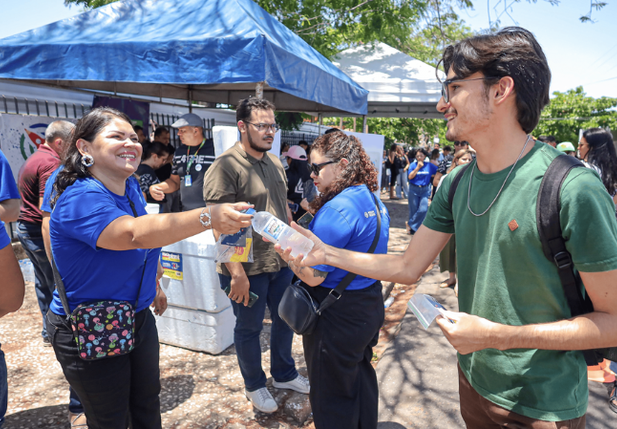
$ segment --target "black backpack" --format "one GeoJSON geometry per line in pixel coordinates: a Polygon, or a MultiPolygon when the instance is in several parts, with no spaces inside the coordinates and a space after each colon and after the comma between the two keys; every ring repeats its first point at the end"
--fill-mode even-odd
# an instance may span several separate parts
{"type": "MultiPolygon", "coordinates": [[[[537,227],[545,256],[557,266],[561,283],[573,317],[594,311],[593,304],[586,293],[583,298],[580,287],[582,283],[579,273],[575,271],[570,253],[567,251],[560,224],[560,192],[563,182],[572,168],[585,167],[578,159],[567,155],[559,155],[551,162],[542,180],[538,195],[536,214],[537,227]]],[[[605,358],[612,361],[617,361],[617,347],[583,351],[587,365],[596,365],[605,358]]],[[[448,199],[449,206],[452,210],[454,196],[459,183],[464,173],[473,163],[469,163],[460,169],[453,181],[449,190],[448,199]]]]}

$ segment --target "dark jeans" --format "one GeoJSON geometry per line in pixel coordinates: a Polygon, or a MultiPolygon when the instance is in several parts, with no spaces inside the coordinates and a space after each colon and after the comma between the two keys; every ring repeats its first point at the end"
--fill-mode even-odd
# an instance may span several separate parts
{"type": "MultiPolygon", "coordinates": [[[[293,337],[293,332],[285,322],[278,316],[278,306],[284,292],[291,283],[293,272],[288,268],[284,268],[277,272],[260,274],[248,277],[251,291],[260,297],[251,308],[231,301],[236,320],[234,331],[234,340],[238,361],[247,391],[251,392],[266,386],[266,376],[262,368],[261,359],[260,334],[262,330],[266,304],[270,311],[272,322],[270,341],[271,364],[270,373],[277,382],[286,382],[295,379],[298,374],[291,353],[291,348],[293,337]]],[[[221,288],[225,289],[231,283],[231,277],[219,274],[221,288]]]]}
{"type": "MultiPolygon", "coordinates": [[[[303,336],[303,345],[311,388],[309,396],[314,417],[314,421],[316,429],[376,429],[378,421],[378,386],[376,374],[371,362],[373,354],[373,348],[377,343],[380,329],[384,320],[384,307],[381,282],[378,281],[368,288],[343,292],[340,299],[322,313],[313,332],[303,336]]],[[[318,286],[312,287],[305,286],[313,298],[320,302],[324,300],[331,289],[318,286]]]]}
{"type": "Polygon", "coordinates": [[[54,281],[52,268],[46,254],[41,231],[41,225],[28,222],[18,222],[17,234],[24,250],[33,264],[35,275],[35,289],[39,306],[41,312],[43,323],[42,335],[44,339],[48,337],[45,323],[45,318],[51,302],[54,289],[54,281]]]}
{"type": "Polygon", "coordinates": [[[57,315],[50,311],[47,316],[47,320],[50,338],[57,358],[61,365],[66,379],[82,400],[88,423],[89,429],[126,429],[130,422],[132,429],[154,429],[161,428],[160,402],[159,342],[154,317],[148,308],[137,313],[135,323],[135,349],[129,354],[90,361],[86,361],[79,358],[72,331],[65,317],[57,315]]]}

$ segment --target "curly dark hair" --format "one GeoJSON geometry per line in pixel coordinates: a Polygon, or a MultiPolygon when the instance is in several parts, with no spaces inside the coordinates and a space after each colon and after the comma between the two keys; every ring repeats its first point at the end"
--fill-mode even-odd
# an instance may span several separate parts
{"type": "Polygon", "coordinates": [[[362,143],[354,136],[349,136],[342,132],[333,132],[319,137],[312,143],[312,151],[316,151],[328,158],[332,160],[336,160],[347,159],[348,163],[341,173],[324,193],[311,202],[310,207],[315,212],[345,189],[351,186],[365,184],[372,193],[378,190],[377,171],[370,158],[362,147],[362,143]]]}
{"type": "Polygon", "coordinates": [[[71,136],[70,144],[67,147],[63,164],[63,170],[57,176],[54,186],[55,194],[51,201],[51,206],[54,206],[64,191],[78,179],[81,178],[91,177],[89,170],[81,162],[82,156],[77,147],[77,141],[81,139],[90,142],[94,140],[103,129],[106,126],[114,119],[121,119],[131,124],[130,118],[125,114],[115,109],[108,107],[98,107],[85,114],[77,123],[71,136]]]}

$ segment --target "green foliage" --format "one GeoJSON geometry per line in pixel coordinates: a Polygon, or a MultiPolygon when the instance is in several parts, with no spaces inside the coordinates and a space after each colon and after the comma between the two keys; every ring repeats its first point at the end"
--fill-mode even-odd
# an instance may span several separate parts
{"type": "Polygon", "coordinates": [[[117,1],[119,0],[64,0],[64,5],[69,6],[73,5],[82,6],[88,10],[97,8],[117,1]]]}
{"type": "Polygon", "coordinates": [[[549,105],[543,110],[539,124],[532,134],[537,137],[541,135],[554,135],[558,141],[569,141],[575,144],[578,142],[579,130],[595,127],[607,127],[613,131],[617,130],[617,110],[614,110],[617,105],[617,98],[604,97],[596,99],[586,96],[582,86],[564,93],[555,91],[549,105]]]}
{"type": "MultiPolygon", "coordinates": [[[[433,137],[439,137],[442,142],[445,142],[446,125],[444,120],[438,119],[398,118],[367,118],[368,133],[384,135],[385,139],[385,148],[389,148],[394,142],[397,142],[415,146],[423,139],[427,138],[432,142],[433,137]]],[[[326,127],[340,127],[340,118],[324,118],[323,122],[326,127]]],[[[343,118],[343,128],[347,130],[353,130],[353,118],[343,118]]],[[[362,118],[357,118],[355,131],[362,132],[362,118]]]]}
{"type": "Polygon", "coordinates": [[[299,130],[303,122],[305,117],[310,118],[311,117],[303,113],[289,112],[275,112],[276,123],[280,125],[282,130],[289,131],[295,130],[299,130]]]}
{"type": "Polygon", "coordinates": [[[411,35],[410,29],[420,21],[423,12],[431,0],[309,0],[305,1],[289,0],[254,0],[265,10],[302,38],[310,45],[326,57],[331,58],[340,51],[360,43],[367,43],[378,40],[396,47],[407,41],[411,35]]]}
{"type": "Polygon", "coordinates": [[[412,33],[409,38],[401,43],[397,48],[403,52],[430,65],[437,66],[441,59],[444,48],[449,45],[475,34],[459,17],[454,9],[472,8],[471,2],[464,0],[454,0],[448,1],[430,0],[427,7],[422,10],[422,24],[412,29],[412,33]]]}

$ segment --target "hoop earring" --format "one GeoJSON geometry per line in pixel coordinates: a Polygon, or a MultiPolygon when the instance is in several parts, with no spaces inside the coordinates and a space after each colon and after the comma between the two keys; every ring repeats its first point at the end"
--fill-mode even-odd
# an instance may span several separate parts
{"type": "Polygon", "coordinates": [[[81,161],[82,165],[87,168],[92,166],[93,164],[94,166],[94,161],[93,157],[89,154],[88,155],[87,153],[83,155],[81,161]]]}

